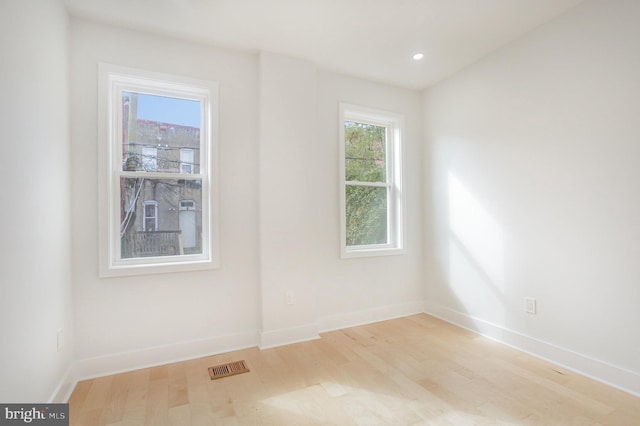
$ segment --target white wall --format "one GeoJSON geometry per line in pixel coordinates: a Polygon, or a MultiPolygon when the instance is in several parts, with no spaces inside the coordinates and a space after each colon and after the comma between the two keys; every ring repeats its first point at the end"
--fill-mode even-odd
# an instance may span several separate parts
{"type": "Polygon", "coordinates": [[[396,88],[320,70],[308,62],[263,52],[260,56],[260,173],[260,274],[262,297],[262,346],[267,347],[292,341],[316,338],[321,331],[421,312],[424,306],[424,283],[422,279],[421,166],[422,149],[421,116],[421,94],[415,91],[396,88]],[[339,115],[338,108],[340,101],[402,114],[405,118],[403,146],[405,160],[404,193],[406,200],[406,253],[402,255],[349,259],[340,259],[339,115]],[[294,292],[294,305],[285,304],[286,291],[294,292]]]}
{"type": "Polygon", "coordinates": [[[315,249],[317,235],[322,232],[313,225],[315,195],[311,185],[313,174],[324,173],[315,160],[317,148],[316,95],[316,65],[305,61],[265,52],[260,54],[259,82],[260,94],[258,101],[260,125],[260,143],[259,156],[260,274],[262,305],[262,325],[261,348],[317,337],[316,314],[315,249]],[[294,304],[285,304],[285,292],[291,292],[294,304]]]}
{"type": "Polygon", "coordinates": [[[436,255],[427,260],[431,282],[428,288],[429,311],[631,390],[640,394],[640,261],[640,119],[640,4],[636,1],[588,1],[561,17],[427,91],[424,98],[427,150],[426,180],[434,184],[425,203],[426,211],[427,240],[435,244],[436,255]],[[524,314],[524,297],[537,298],[538,315],[524,314]]]}
{"type": "Polygon", "coordinates": [[[0,315],[2,348],[0,352],[0,402],[45,402],[56,398],[62,378],[70,365],[73,353],[70,259],[71,248],[69,211],[70,207],[68,109],[68,17],[61,2],[48,0],[8,0],[0,3],[0,16],[4,17],[0,30],[0,48],[3,64],[0,68],[0,127],[2,131],[2,154],[0,158],[0,177],[3,183],[0,222],[3,248],[0,263],[1,278],[0,315]],[[57,351],[57,331],[60,327],[64,332],[64,344],[61,351],[57,351]]]}
{"type": "Polygon", "coordinates": [[[419,92],[388,86],[320,70],[318,74],[318,147],[314,156],[319,167],[314,180],[315,207],[316,211],[315,224],[318,250],[317,269],[317,283],[319,326],[321,330],[334,329],[423,311],[425,294],[423,275],[422,212],[421,204],[423,185],[421,179],[422,137],[421,97],[419,92]],[[404,162],[403,190],[406,203],[405,216],[405,254],[401,255],[340,259],[340,212],[339,201],[340,181],[338,136],[339,132],[338,107],[340,102],[348,103],[403,114],[405,127],[402,141],[404,162]]]}
{"type": "Polygon", "coordinates": [[[212,353],[256,344],[260,310],[258,282],[257,218],[257,61],[255,55],[230,51],[104,26],[72,19],[71,36],[71,78],[73,233],[73,273],[76,314],[78,376],[86,375],[212,353]],[[97,143],[97,69],[100,62],[219,82],[220,109],[219,150],[221,267],[217,270],[106,279],[98,278],[97,143]]]}
{"type": "Polygon", "coordinates": [[[255,345],[265,347],[318,337],[318,331],[422,311],[423,302],[421,223],[420,218],[421,94],[320,71],[313,63],[264,52],[257,54],[234,52],[73,19],[71,28],[72,206],[74,248],[73,267],[77,340],[75,377],[86,376],[255,345]],[[220,188],[221,266],[220,270],[104,279],[98,277],[97,195],[97,65],[101,62],[220,82],[220,188]],[[341,260],[339,238],[338,106],[339,100],[406,114],[407,255],[378,258],[341,260]],[[285,305],[285,291],[294,292],[294,305],[285,305]]]}

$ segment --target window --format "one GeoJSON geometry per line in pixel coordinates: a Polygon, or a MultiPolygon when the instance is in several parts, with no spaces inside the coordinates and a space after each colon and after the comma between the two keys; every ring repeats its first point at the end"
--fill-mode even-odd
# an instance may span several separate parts
{"type": "Polygon", "coordinates": [[[193,149],[188,149],[182,148],[184,149],[180,149],[180,164],[181,172],[189,174],[193,173],[194,159],[194,153],[193,149]]]}
{"type": "Polygon", "coordinates": [[[157,159],[157,147],[152,147],[144,146],[142,148],[141,159],[142,167],[144,171],[157,171],[158,164],[157,159]]]}
{"type": "Polygon", "coordinates": [[[378,255],[399,254],[403,252],[403,221],[401,137],[402,127],[402,117],[396,114],[388,113],[352,105],[340,104],[341,195],[341,223],[342,257],[357,257],[378,255]]]}
{"type": "Polygon", "coordinates": [[[145,201],[143,204],[143,212],[144,216],[142,226],[143,224],[143,232],[153,232],[157,231],[158,220],[157,211],[157,201],[145,201]]]}
{"type": "Polygon", "coordinates": [[[216,174],[217,84],[106,65],[100,65],[100,182],[101,276],[127,275],[210,268],[217,266],[217,199],[216,174]]]}

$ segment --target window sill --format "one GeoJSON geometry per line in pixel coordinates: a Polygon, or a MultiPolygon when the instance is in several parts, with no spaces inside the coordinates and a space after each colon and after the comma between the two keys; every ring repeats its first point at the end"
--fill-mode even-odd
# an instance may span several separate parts
{"type": "Polygon", "coordinates": [[[109,267],[105,265],[100,269],[100,278],[121,277],[158,274],[184,272],[217,269],[219,266],[215,260],[194,260],[192,261],[186,261],[166,262],[154,264],[149,263],[141,264],[135,264],[113,265],[109,267]]]}
{"type": "Polygon", "coordinates": [[[406,250],[403,248],[394,248],[390,247],[378,248],[365,248],[351,249],[344,247],[342,248],[341,257],[342,259],[357,258],[369,257],[384,256],[401,255],[406,254],[406,250]]]}

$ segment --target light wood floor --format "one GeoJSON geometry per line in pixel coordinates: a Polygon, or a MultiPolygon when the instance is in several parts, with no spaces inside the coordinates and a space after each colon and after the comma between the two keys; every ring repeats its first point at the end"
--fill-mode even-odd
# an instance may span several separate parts
{"type": "Polygon", "coordinates": [[[445,425],[640,425],[640,399],[453,326],[429,316],[424,314],[321,334],[322,339],[261,351],[255,348],[79,382],[70,399],[71,424],[79,426],[104,425],[363,425],[407,425],[422,424],[445,425]],[[252,372],[211,381],[208,375],[208,366],[245,359],[252,372]]]}

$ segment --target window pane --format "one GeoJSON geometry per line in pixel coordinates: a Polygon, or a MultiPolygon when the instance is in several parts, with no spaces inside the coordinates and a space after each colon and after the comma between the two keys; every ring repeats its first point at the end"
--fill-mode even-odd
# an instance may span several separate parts
{"type": "Polygon", "coordinates": [[[120,183],[121,187],[120,214],[121,258],[130,258],[156,256],[167,256],[187,254],[202,254],[202,180],[174,179],[121,178],[120,183]],[[192,208],[185,210],[183,206],[184,200],[188,200],[192,208]],[[155,203],[146,202],[153,199],[155,203]]]}
{"type": "Polygon", "coordinates": [[[379,126],[348,121],[345,121],[345,181],[351,181],[374,182],[386,182],[386,157],[385,152],[386,140],[386,128],[379,126]]]}
{"type": "Polygon", "coordinates": [[[181,159],[181,152],[192,151],[188,160],[188,173],[200,173],[199,163],[200,141],[200,102],[188,99],[174,98],[130,92],[122,92],[122,119],[123,171],[137,171],[185,173],[184,166],[185,160],[181,159]]]}
{"type": "Polygon", "coordinates": [[[346,238],[347,246],[379,244],[387,244],[387,188],[350,185],[346,185],[346,238]]]}
{"type": "Polygon", "coordinates": [[[156,210],[156,206],[153,204],[145,204],[145,216],[148,218],[155,218],[156,210]]]}

